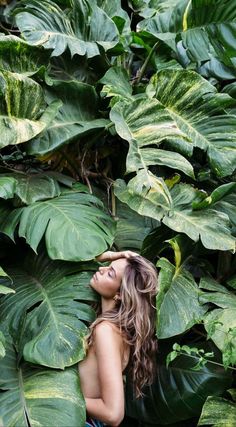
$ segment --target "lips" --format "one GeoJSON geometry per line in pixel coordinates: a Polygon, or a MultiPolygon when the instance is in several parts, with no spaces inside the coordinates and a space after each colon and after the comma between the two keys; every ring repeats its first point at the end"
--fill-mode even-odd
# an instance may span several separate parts
{"type": "Polygon", "coordinates": [[[93,276],[93,277],[95,280],[95,281],[99,280],[97,278],[96,272],[93,276]]]}

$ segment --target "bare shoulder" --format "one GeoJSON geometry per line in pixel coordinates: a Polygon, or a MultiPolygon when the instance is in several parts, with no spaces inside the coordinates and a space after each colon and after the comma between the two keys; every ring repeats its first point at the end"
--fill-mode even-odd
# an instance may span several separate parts
{"type": "Polygon", "coordinates": [[[95,341],[102,339],[107,339],[111,338],[117,341],[122,342],[123,340],[121,332],[117,326],[107,320],[103,320],[95,326],[95,341]]]}

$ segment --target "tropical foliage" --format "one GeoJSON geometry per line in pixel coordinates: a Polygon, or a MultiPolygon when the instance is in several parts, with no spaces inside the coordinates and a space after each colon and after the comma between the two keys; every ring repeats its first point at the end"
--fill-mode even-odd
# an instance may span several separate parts
{"type": "Polygon", "coordinates": [[[236,362],[236,245],[236,70],[236,17],[235,0],[134,0],[127,1],[83,0],[2,0],[0,4],[0,261],[0,419],[3,426],[49,426],[53,418],[55,426],[85,426],[85,406],[79,383],[77,364],[85,355],[84,337],[95,314],[91,303],[98,299],[89,286],[89,279],[97,265],[93,259],[107,248],[136,250],[157,264],[160,290],[157,297],[158,375],[153,385],[147,388],[144,399],[134,400],[129,377],[126,384],[126,417],[144,427],[189,422],[193,425],[220,425],[227,414],[227,425],[234,426],[236,417],[234,379],[233,375],[236,362]],[[206,360],[202,355],[214,352],[214,357],[206,360]]]}

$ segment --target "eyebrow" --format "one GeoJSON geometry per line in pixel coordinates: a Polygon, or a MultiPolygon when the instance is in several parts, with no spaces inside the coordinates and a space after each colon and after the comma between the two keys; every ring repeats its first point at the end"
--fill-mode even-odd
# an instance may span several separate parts
{"type": "Polygon", "coordinates": [[[116,273],[115,269],[111,266],[110,267],[114,273],[115,277],[117,276],[116,273]]]}

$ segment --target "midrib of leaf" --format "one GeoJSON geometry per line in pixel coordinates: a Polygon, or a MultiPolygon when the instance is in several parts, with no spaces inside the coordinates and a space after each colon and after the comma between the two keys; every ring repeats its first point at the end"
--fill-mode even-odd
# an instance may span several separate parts
{"type": "MultiPolygon", "coordinates": [[[[62,209],[61,209],[55,205],[52,204],[54,203],[51,203],[47,201],[48,202],[43,202],[46,204],[52,207],[52,209],[58,210],[62,216],[63,216],[68,220],[71,224],[73,228],[78,229],[77,225],[76,227],[75,224],[75,223],[71,221],[70,217],[64,213],[62,209]]],[[[78,231],[78,235],[80,234],[79,231],[80,230],[76,230],[78,231]]]]}
{"type": "Polygon", "coordinates": [[[58,334],[59,336],[60,334],[60,332],[59,332],[57,319],[54,313],[54,311],[52,305],[45,289],[41,283],[37,280],[38,279],[32,276],[29,276],[36,285],[37,287],[40,291],[43,297],[43,301],[46,301],[47,305],[48,305],[49,311],[50,312],[55,325],[56,330],[58,334]]]}
{"type": "Polygon", "coordinates": [[[20,368],[18,368],[19,376],[18,374],[19,381],[20,399],[21,400],[24,413],[25,423],[27,427],[31,427],[30,419],[29,414],[29,412],[27,408],[27,405],[24,393],[24,387],[23,380],[22,369],[20,368]]]}
{"type": "MultiPolygon", "coordinates": [[[[209,140],[201,133],[189,122],[175,111],[168,107],[166,107],[166,109],[176,122],[176,118],[183,122],[195,135],[196,139],[200,137],[203,142],[206,146],[205,148],[207,148],[210,144],[209,140]]],[[[196,145],[195,141],[193,141],[194,143],[194,145],[196,145]]],[[[192,142],[192,137],[191,140],[192,142]]]]}

